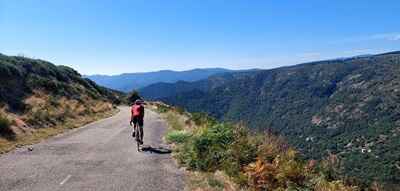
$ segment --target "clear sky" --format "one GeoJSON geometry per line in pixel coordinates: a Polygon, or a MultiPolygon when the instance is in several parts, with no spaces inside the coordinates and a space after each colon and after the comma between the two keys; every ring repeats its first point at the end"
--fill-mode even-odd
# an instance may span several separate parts
{"type": "Polygon", "coordinates": [[[234,69],[259,68],[272,68],[316,60],[396,50],[400,50],[400,0],[394,0],[241,0],[185,0],[177,1],[171,0],[112,0],[106,1],[96,0],[0,0],[0,53],[11,55],[21,55],[48,60],[56,64],[71,66],[84,74],[112,74],[161,70],[166,69],[181,70],[210,67],[222,67],[234,69]]]}

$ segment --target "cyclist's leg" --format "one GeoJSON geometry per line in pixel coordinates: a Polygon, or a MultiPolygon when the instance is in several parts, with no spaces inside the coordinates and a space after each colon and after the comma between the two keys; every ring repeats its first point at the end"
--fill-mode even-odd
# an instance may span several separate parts
{"type": "Polygon", "coordinates": [[[140,140],[142,145],[143,143],[143,137],[144,135],[143,130],[143,126],[139,126],[140,136],[140,140]]]}
{"type": "Polygon", "coordinates": [[[137,144],[137,148],[139,152],[141,151],[140,147],[141,143],[140,138],[140,133],[139,126],[136,122],[135,129],[136,133],[135,138],[137,144]]]}
{"type": "Polygon", "coordinates": [[[136,123],[134,119],[132,120],[133,126],[133,130],[132,134],[133,138],[136,138],[136,123]]]}
{"type": "Polygon", "coordinates": [[[134,116],[132,122],[133,120],[133,124],[134,128],[133,127],[134,132],[133,135],[135,139],[136,137],[138,123],[138,121],[137,117],[134,116]]]}
{"type": "Polygon", "coordinates": [[[143,139],[144,135],[143,126],[144,125],[143,122],[143,118],[139,118],[138,123],[140,131],[141,141],[142,145],[143,143],[143,139]]]}
{"type": "Polygon", "coordinates": [[[136,138],[137,132],[137,126],[134,126],[133,131],[133,137],[136,138]]]}
{"type": "Polygon", "coordinates": [[[139,129],[138,131],[139,126],[136,121],[135,126],[135,139],[137,142],[139,135],[139,129]]]}

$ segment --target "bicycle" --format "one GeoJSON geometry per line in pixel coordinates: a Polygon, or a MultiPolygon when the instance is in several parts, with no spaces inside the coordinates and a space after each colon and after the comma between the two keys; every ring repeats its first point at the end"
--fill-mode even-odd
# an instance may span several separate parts
{"type": "MultiPolygon", "coordinates": [[[[137,149],[139,153],[141,150],[140,146],[143,140],[141,140],[141,133],[142,133],[139,129],[139,123],[137,122],[133,124],[134,126],[134,132],[132,132],[132,137],[135,138],[137,145],[137,149]]],[[[132,122],[131,125],[132,127],[132,122]]]]}

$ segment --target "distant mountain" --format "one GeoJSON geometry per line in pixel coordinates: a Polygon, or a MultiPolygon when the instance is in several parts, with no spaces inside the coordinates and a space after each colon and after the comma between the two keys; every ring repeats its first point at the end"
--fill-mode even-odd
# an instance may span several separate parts
{"type": "MultiPolygon", "coordinates": [[[[193,112],[204,111],[219,119],[227,121],[243,122],[252,128],[263,131],[268,130],[286,136],[288,141],[304,153],[306,158],[320,159],[330,154],[336,154],[343,162],[341,169],[344,174],[350,177],[355,177],[365,183],[375,181],[398,185],[400,181],[400,119],[400,51],[383,54],[315,62],[280,68],[253,72],[238,78],[233,78],[227,75],[225,80],[214,88],[208,88],[213,83],[212,78],[200,82],[168,84],[165,89],[174,90],[175,94],[159,99],[170,104],[183,107],[193,112]]],[[[151,91],[156,93],[156,88],[151,91]]]]}
{"type": "Polygon", "coordinates": [[[140,95],[149,100],[155,100],[166,97],[173,96],[179,93],[187,92],[195,90],[206,91],[210,91],[234,79],[239,79],[244,77],[248,75],[252,75],[255,70],[248,70],[246,71],[241,71],[218,74],[213,75],[206,79],[193,82],[181,81],[174,83],[167,83],[163,82],[152,84],[143,88],[139,89],[140,95]]]}
{"type": "Polygon", "coordinates": [[[206,69],[197,69],[185,71],[178,71],[164,70],[155,72],[139,73],[128,73],[117,75],[90,75],[84,76],[90,79],[103,86],[113,89],[122,91],[127,92],[131,91],[135,89],[139,89],[152,84],[161,82],[166,83],[173,83],[179,81],[184,81],[191,82],[199,80],[205,79],[212,75],[233,72],[233,70],[231,70],[220,68],[208,68],[206,69]]]}

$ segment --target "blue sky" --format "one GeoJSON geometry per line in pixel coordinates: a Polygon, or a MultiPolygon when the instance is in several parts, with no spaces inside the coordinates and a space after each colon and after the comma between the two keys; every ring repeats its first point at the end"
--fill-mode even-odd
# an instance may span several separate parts
{"type": "Polygon", "coordinates": [[[396,0],[337,0],[333,1],[323,0],[262,0],[258,1],[214,0],[157,0],[104,1],[98,0],[0,0],[0,53],[11,55],[21,55],[48,60],[56,64],[71,66],[84,74],[112,74],[151,71],[166,69],[181,70],[210,67],[222,67],[234,69],[259,68],[272,68],[310,61],[363,54],[400,50],[400,1],[396,0]]]}

